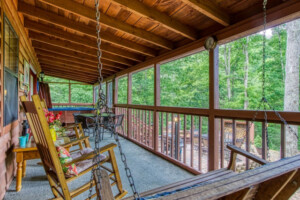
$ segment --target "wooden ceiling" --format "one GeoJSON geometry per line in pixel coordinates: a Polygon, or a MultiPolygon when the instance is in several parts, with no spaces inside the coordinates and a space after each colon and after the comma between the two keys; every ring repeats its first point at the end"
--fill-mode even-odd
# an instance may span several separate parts
{"type": "MultiPolygon", "coordinates": [[[[107,77],[152,58],[207,36],[238,22],[262,12],[262,0],[136,0],[100,0],[102,49],[103,75],[107,77]]],[[[41,66],[46,75],[67,78],[88,83],[96,83],[98,78],[97,64],[96,26],[94,0],[18,0],[18,12],[24,16],[24,25],[31,40],[41,66]]],[[[269,0],[268,8],[276,6],[288,0],[269,0]]]]}

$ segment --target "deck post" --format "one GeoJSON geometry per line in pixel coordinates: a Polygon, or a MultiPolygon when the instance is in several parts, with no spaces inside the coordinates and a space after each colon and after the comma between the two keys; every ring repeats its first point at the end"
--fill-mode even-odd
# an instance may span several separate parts
{"type": "Polygon", "coordinates": [[[160,106],[160,65],[156,63],[154,65],[154,104],[155,108],[153,112],[154,122],[153,121],[154,131],[154,138],[153,142],[154,142],[153,146],[155,151],[158,151],[159,147],[159,112],[156,111],[157,106],[160,106]]]}
{"type": "Polygon", "coordinates": [[[217,45],[217,47],[209,52],[209,120],[209,132],[208,137],[209,135],[208,154],[208,171],[210,171],[218,169],[219,155],[218,156],[219,150],[219,125],[218,121],[220,121],[215,118],[215,109],[219,109],[219,67],[218,63],[219,59],[219,48],[217,45]]]}
{"type": "Polygon", "coordinates": [[[118,79],[117,77],[113,79],[114,86],[113,89],[114,87],[113,96],[114,96],[113,101],[113,106],[114,108],[116,103],[117,105],[118,101],[118,81],[119,77],[118,79]]]}
{"type": "MultiPolygon", "coordinates": [[[[128,73],[128,79],[127,96],[127,106],[128,104],[129,106],[132,102],[132,73],[128,73]]],[[[131,137],[132,127],[132,121],[131,110],[128,106],[127,109],[127,137],[129,138],[131,137]]]]}

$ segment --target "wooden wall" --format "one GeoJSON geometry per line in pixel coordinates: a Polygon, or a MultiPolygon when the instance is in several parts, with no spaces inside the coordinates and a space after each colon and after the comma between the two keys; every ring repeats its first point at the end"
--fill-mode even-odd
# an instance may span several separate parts
{"type": "MultiPolygon", "coordinates": [[[[0,52],[1,54],[0,59],[1,63],[0,92],[0,115],[1,119],[0,120],[0,199],[3,199],[5,193],[14,177],[16,170],[15,154],[12,152],[14,145],[18,144],[18,138],[20,134],[21,128],[21,123],[25,116],[22,112],[19,106],[19,119],[11,124],[3,127],[3,89],[4,91],[3,82],[3,70],[4,72],[3,63],[3,19],[4,13],[9,20],[11,24],[16,32],[19,38],[19,74],[22,73],[23,75],[23,63],[25,59],[34,66],[36,71],[39,72],[40,68],[38,62],[27,33],[23,26],[23,16],[17,13],[17,0],[1,0],[0,4],[1,10],[1,48],[0,52]]],[[[24,95],[24,91],[19,90],[19,96],[24,95]]]]}

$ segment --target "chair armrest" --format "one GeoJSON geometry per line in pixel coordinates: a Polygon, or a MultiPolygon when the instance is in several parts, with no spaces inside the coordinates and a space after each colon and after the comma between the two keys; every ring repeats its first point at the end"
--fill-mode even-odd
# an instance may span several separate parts
{"type": "MultiPolygon", "coordinates": [[[[72,160],[73,161],[68,162],[62,165],[65,166],[63,165],[68,165],[78,162],[83,161],[85,160],[94,158],[96,155],[96,153],[95,152],[91,152],[91,153],[83,155],[82,156],[72,160]]],[[[117,145],[113,143],[109,143],[111,144],[105,145],[105,146],[100,148],[99,153],[100,154],[101,154],[108,151],[113,149],[113,148],[117,147],[117,145]]]]}
{"type": "Polygon", "coordinates": [[[234,171],[235,167],[236,159],[237,154],[244,156],[249,159],[256,162],[257,163],[263,165],[268,163],[269,162],[255,155],[248,152],[233,145],[227,145],[227,147],[230,151],[231,149],[231,155],[230,162],[228,166],[228,170],[229,169],[234,171]]]}
{"type": "Polygon", "coordinates": [[[85,141],[85,140],[89,139],[89,136],[85,136],[81,137],[70,142],[66,143],[60,146],[63,146],[65,148],[69,148],[80,143],[81,142],[85,141]]]}
{"type": "Polygon", "coordinates": [[[64,128],[69,129],[74,129],[72,128],[79,126],[77,125],[81,123],[72,123],[74,124],[69,124],[64,126],[64,128]]]}

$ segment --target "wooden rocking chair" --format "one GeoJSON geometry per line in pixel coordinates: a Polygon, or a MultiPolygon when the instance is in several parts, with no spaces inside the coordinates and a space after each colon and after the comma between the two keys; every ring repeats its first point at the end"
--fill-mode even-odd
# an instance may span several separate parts
{"type": "MultiPolygon", "coordinates": [[[[77,178],[89,172],[98,165],[92,161],[95,155],[94,152],[78,157],[63,165],[69,165],[73,163],[77,164],[82,161],[90,163],[78,171],[80,175],[67,178],[64,173],[53,141],[50,134],[49,126],[48,124],[42,108],[40,99],[38,95],[33,95],[32,97],[33,101],[27,101],[25,96],[20,97],[23,105],[24,109],[38,149],[51,189],[55,198],[52,199],[61,199],[70,200],[88,190],[92,184],[93,188],[95,185],[95,181],[88,182],[72,191],[71,192],[67,184],[72,181],[76,181],[77,178]]],[[[104,168],[108,173],[111,180],[111,186],[116,185],[119,193],[113,198],[120,199],[128,193],[123,189],[115,156],[113,149],[117,146],[112,143],[101,148],[99,154],[107,153],[108,155],[100,161],[100,166],[104,163],[111,163],[111,169],[107,167],[104,168]]],[[[96,198],[97,194],[96,193],[91,196],[96,198]]],[[[76,142],[84,141],[80,139],[76,142]]],[[[76,141],[72,141],[74,144],[76,141]]]]}

